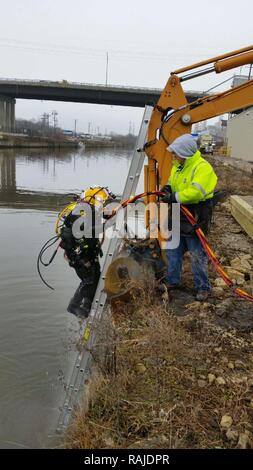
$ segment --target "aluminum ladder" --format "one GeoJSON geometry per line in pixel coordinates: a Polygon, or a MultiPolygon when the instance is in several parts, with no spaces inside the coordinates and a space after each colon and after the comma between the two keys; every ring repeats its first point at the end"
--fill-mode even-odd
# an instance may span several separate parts
{"type": "MultiPolygon", "coordinates": [[[[65,431],[70,421],[72,413],[81,404],[81,399],[85,392],[84,388],[89,379],[92,362],[92,350],[96,344],[97,334],[96,327],[102,319],[105,311],[107,296],[104,290],[104,283],[106,272],[121,241],[119,237],[112,237],[109,242],[106,252],[104,254],[104,262],[102,268],[100,277],[92,305],[90,314],[81,331],[81,339],[83,346],[81,352],[78,352],[74,364],[69,384],[66,388],[66,393],[64,402],[61,408],[56,431],[60,433],[65,431]]],[[[137,140],[122,197],[122,200],[125,200],[135,193],[143,165],[145,156],[143,149],[146,139],[148,126],[153,109],[153,106],[146,106],[137,140]]],[[[115,231],[115,221],[112,226],[115,231]]]]}

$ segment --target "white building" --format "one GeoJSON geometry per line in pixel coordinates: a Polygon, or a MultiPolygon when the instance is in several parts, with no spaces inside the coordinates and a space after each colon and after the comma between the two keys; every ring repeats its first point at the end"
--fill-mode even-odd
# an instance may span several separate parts
{"type": "Polygon", "coordinates": [[[230,151],[231,157],[241,159],[246,161],[253,162],[253,107],[252,107],[233,117],[228,120],[227,127],[227,144],[230,151]]]}

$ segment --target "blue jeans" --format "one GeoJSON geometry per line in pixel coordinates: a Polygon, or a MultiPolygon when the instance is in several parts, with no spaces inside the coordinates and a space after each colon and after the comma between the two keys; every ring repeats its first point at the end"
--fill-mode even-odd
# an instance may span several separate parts
{"type": "Polygon", "coordinates": [[[179,246],[175,249],[168,249],[166,254],[168,259],[168,274],[167,281],[169,285],[180,285],[181,281],[181,274],[182,268],[183,256],[186,251],[189,251],[191,259],[191,264],[194,281],[194,286],[197,291],[202,290],[210,290],[211,288],[208,277],[208,260],[207,256],[204,251],[199,239],[195,237],[187,237],[181,236],[179,246]]]}

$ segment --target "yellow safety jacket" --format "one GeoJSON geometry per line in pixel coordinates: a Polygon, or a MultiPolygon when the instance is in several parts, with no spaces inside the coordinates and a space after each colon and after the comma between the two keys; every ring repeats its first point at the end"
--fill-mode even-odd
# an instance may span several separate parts
{"type": "Polygon", "coordinates": [[[171,174],[168,183],[171,187],[172,191],[175,195],[177,202],[184,204],[198,204],[199,202],[206,201],[213,197],[215,187],[217,183],[217,177],[212,167],[201,155],[200,151],[198,149],[192,157],[186,159],[184,166],[181,166],[177,160],[173,162],[171,174]]]}

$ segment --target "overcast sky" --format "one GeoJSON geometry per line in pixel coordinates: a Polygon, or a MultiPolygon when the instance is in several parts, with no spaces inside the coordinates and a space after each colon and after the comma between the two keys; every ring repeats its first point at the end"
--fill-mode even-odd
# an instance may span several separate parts
{"type": "MultiPolygon", "coordinates": [[[[108,72],[108,83],[118,85],[156,87],[163,88],[171,70],[252,44],[252,30],[253,4],[252,0],[242,0],[235,2],[227,0],[183,0],[179,1],[159,0],[95,0],[4,0],[0,0],[0,39],[1,69],[0,76],[6,78],[16,78],[60,80],[95,83],[105,83],[106,75],[106,53],[109,57],[108,72]]],[[[127,133],[130,125],[137,131],[143,111],[141,109],[57,102],[17,100],[16,116],[37,119],[45,112],[49,112],[55,109],[59,112],[59,123],[63,128],[74,129],[74,119],[77,119],[77,131],[87,131],[89,121],[95,129],[127,133]]],[[[213,75],[187,82],[183,88],[203,91],[233,75],[234,70],[221,75],[213,75]]],[[[240,72],[247,74],[249,70],[245,66],[240,72]]]]}

